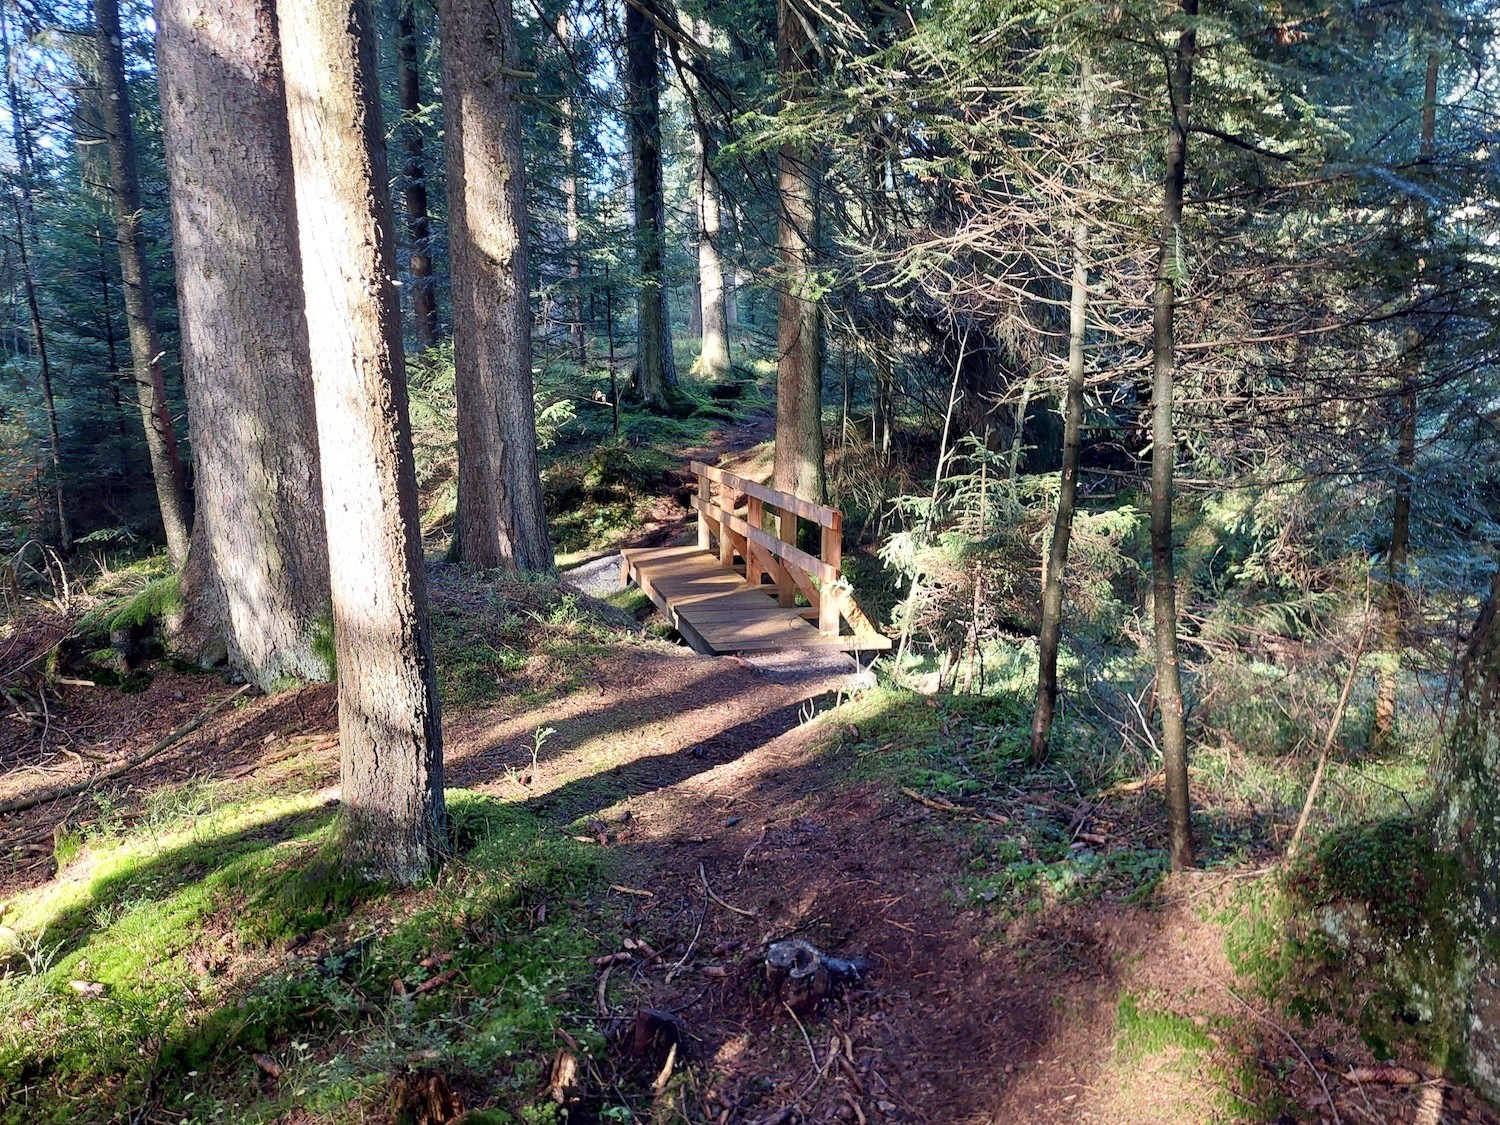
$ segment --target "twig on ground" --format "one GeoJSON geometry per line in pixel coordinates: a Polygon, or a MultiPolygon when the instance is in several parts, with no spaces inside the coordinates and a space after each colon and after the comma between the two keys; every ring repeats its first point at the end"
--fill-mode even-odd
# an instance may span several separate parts
{"type": "Polygon", "coordinates": [[[805,1027],[787,1002],[782,1001],[783,1006],[788,1012],[801,1033],[805,1044],[809,1052],[814,1072],[818,1071],[820,1065],[813,1045],[805,1027]]]}
{"type": "Polygon", "coordinates": [[[179,727],[147,749],[99,772],[80,782],[13,799],[0,803],[0,815],[28,809],[56,800],[84,792],[100,782],[114,778],[150,760],[199,728],[227,704],[251,689],[252,685],[246,684],[229,695],[218,700],[193,719],[179,727]]]}
{"type": "Polygon", "coordinates": [[[755,841],[748,847],[744,853],[737,869],[737,873],[742,873],[750,856],[759,846],[763,841],[771,822],[766,822],[762,827],[755,841]]]}
{"type": "MultiPolygon", "coordinates": [[[[684,967],[695,949],[705,923],[709,904],[712,895],[705,880],[704,884],[705,894],[703,905],[694,934],[681,959],[666,974],[665,981],[669,984],[684,967]]],[[[702,868],[700,863],[700,878],[702,874],[702,868]]]]}
{"type": "Polygon", "coordinates": [[[738,907],[720,898],[711,888],[708,883],[703,865],[699,863],[699,875],[706,894],[713,901],[732,912],[748,918],[758,919],[759,915],[754,911],[738,907]]]}
{"type": "Polygon", "coordinates": [[[1296,1039],[1283,1027],[1250,1005],[1232,989],[1221,984],[1226,993],[1254,1017],[1282,1035],[1294,1048],[1318,1082],[1332,1114],[1334,1125],[1341,1125],[1341,1120],[1331,1092],[1322,1074],[1314,1064],[1296,1039]]]}
{"type": "Polygon", "coordinates": [[[605,967],[598,984],[597,993],[597,1005],[601,1016],[608,1018],[611,1014],[607,1002],[607,983],[614,966],[611,964],[605,967]]]}

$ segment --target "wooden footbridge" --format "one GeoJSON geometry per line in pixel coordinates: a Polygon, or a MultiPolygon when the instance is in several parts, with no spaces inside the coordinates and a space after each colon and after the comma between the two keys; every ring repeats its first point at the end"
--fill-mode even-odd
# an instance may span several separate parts
{"type": "Polygon", "coordinates": [[[826,648],[854,651],[880,651],[892,646],[856,606],[847,581],[841,576],[842,514],[834,508],[816,504],[715,467],[694,461],[690,466],[698,485],[691,505],[698,514],[697,545],[637,548],[622,551],[621,586],[636,582],[693,648],[707,654],[826,648]],[[821,545],[818,556],[797,547],[799,519],[818,527],[821,545]]]}

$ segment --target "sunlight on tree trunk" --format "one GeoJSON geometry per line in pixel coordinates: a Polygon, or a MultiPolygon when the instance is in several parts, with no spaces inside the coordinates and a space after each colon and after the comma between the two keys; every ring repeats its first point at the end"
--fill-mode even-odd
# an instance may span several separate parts
{"type": "Polygon", "coordinates": [[[533,383],[524,162],[517,72],[521,65],[509,0],[441,0],[440,11],[450,212],[458,459],[458,529],[460,558],[476,570],[543,571],[552,566],[538,470],[533,383]]]}
{"type": "Polygon", "coordinates": [[[639,277],[637,331],[637,357],[633,379],[635,392],[650,409],[663,413],[672,407],[678,384],[667,305],[663,257],[666,225],[659,98],[660,80],[657,32],[642,10],[629,2],[624,9],[625,85],[626,116],[631,150],[634,215],[634,237],[639,277]]]}
{"type": "MultiPolygon", "coordinates": [[[[1179,870],[1193,864],[1187,749],[1179,661],[1173,521],[1173,477],[1177,447],[1173,424],[1173,400],[1176,298],[1182,258],[1181,231],[1187,152],[1187,135],[1196,42],[1196,27],[1190,22],[1181,31],[1169,80],[1170,121],[1166,149],[1166,167],[1153,314],[1152,352],[1153,357],[1150,525],[1156,694],[1162,729],[1161,751],[1164,765],[1172,867],[1179,870]]],[[[1181,12],[1191,21],[1196,18],[1199,0],[1182,0],[1181,12]]]]}
{"type": "MultiPolygon", "coordinates": [[[[1058,694],[1058,656],[1061,636],[1064,595],[1063,583],[1076,504],[1085,388],[1088,266],[1088,225],[1080,219],[1074,226],[1069,315],[1069,342],[1064,412],[1065,419],[1059,495],[1044,576],[1038,644],[1038,685],[1030,747],[1032,759],[1041,762],[1047,754],[1058,694]]],[[[1090,66],[1085,60],[1080,69],[1080,88],[1083,102],[1080,129],[1087,136],[1092,124],[1089,100],[1090,66]]],[[[1017,441],[1025,417],[1018,413],[1017,441]]]]}
{"type": "MultiPolygon", "coordinates": [[[[695,372],[711,379],[721,378],[730,371],[724,275],[720,244],[722,231],[721,190],[714,167],[714,138],[701,113],[694,112],[694,152],[696,169],[697,257],[697,304],[699,312],[700,353],[695,372]]],[[[706,46],[711,40],[711,29],[705,20],[694,22],[695,39],[706,46]]]]}
{"type": "Polygon", "coordinates": [[[342,793],[341,834],[344,861],[350,867],[406,884],[429,872],[446,846],[441,730],[431,639],[394,265],[392,225],[372,18],[368,0],[279,0],[280,19],[327,524],[339,701],[342,793]]]}
{"type": "MultiPolygon", "coordinates": [[[[821,391],[822,365],[822,327],[816,288],[818,178],[816,159],[805,144],[788,141],[778,151],[778,252],[780,275],[778,286],[777,403],[774,487],[821,504],[826,498],[821,391]]],[[[805,95],[815,48],[805,14],[793,0],[779,0],[777,54],[782,103],[789,106],[805,95]]]]}
{"type": "Polygon", "coordinates": [[[318,629],[329,608],[328,560],[290,149],[274,0],[157,0],[158,52],[182,338],[183,369],[193,443],[197,507],[192,552],[207,555],[183,571],[182,592],[190,637],[223,637],[230,665],[265,691],[286,679],[327,680],[332,671],[318,649],[318,629]]]}
{"type": "Polygon", "coordinates": [[[160,340],[145,253],[134,127],[125,70],[118,0],[93,0],[98,48],[103,126],[107,137],[111,178],[110,195],[114,211],[135,380],[160,513],[172,565],[182,567],[189,549],[189,515],[180,454],[166,394],[160,340]]]}
{"type": "MultiPolygon", "coordinates": [[[[581,367],[588,363],[587,341],[583,301],[580,230],[579,186],[576,127],[577,112],[574,98],[569,94],[562,99],[560,109],[559,143],[563,162],[562,188],[563,192],[568,275],[571,289],[569,304],[570,316],[570,334],[575,362],[581,367]]],[[[555,33],[566,55],[572,42],[572,26],[565,6],[556,16],[555,33]]]]}

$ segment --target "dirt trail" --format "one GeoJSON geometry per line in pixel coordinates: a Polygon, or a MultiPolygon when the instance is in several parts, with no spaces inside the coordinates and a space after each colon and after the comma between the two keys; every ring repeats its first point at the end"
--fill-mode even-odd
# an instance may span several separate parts
{"type": "MultiPolygon", "coordinates": [[[[1325,1051],[1299,1060],[1274,1021],[1240,1001],[1212,908],[1228,883],[1216,875],[1179,877],[1145,906],[1096,901],[1060,906],[1008,924],[965,902],[965,861],[943,816],[854,769],[835,749],[848,715],[838,704],[858,686],[846,657],[710,658],[659,641],[641,640],[614,648],[583,687],[536,708],[513,703],[450,710],[445,719],[447,781],[528,804],[553,824],[587,832],[620,859],[619,884],[594,905],[633,939],[660,953],[613,965],[599,987],[620,1044],[640,1007],[672,1010],[686,1028],[676,1079],[667,1089],[692,1120],[727,1125],[814,1123],[1188,1122],[1242,1119],[1229,1091],[1278,1075],[1289,1121],[1335,1119],[1322,1094],[1331,1083],[1342,1120],[1418,1121],[1421,1092],[1340,1086],[1336,1069],[1350,1060],[1325,1051]],[[762,958],[767,942],[797,936],[832,954],[868,958],[869,977],[801,1021],[765,998],[762,958]],[[1132,997],[1202,1033],[1207,1058],[1195,1061],[1173,1047],[1122,1053],[1121,1000],[1132,997]],[[1249,1059],[1249,1079],[1224,1069],[1249,1059]]],[[[224,714],[129,780],[137,795],[205,774],[274,783],[280,763],[297,758],[297,784],[324,784],[337,777],[333,690],[323,685],[252,702],[224,714]]],[[[122,753],[170,729],[226,688],[217,679],[163,671],[142,695],[70,688],[66,755],[46,758],[47,782],[91,768],[88,758],[122,753]]],[[[57,804],[0,826],[15,862],[8,889],[46,879],[52,827],[72,811],[57,804]]],[[[1448,1091],[1447,1120],[1490,1120],[1463,1091],[1448,1091]]],[[[755,430],[727,438],[726,448],[745,449],[762,439],[755,430]]],[[[39,783],[12,773],[3,792],[39,783]]]]}

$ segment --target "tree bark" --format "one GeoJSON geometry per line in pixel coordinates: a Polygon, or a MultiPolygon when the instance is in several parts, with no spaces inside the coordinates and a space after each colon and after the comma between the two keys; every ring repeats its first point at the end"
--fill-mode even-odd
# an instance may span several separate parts
{"type": "MultiPolygon", "coordinates": [[[[49,436],[49,453],[53,471],[54,494],[60,547],[65,552],[72,547],[72,533],[65,500],[59,427],[47,344],[27,244],[29,236],[24,216],[29,209],[17,200],[15,207],[17,241],[24,291],[33,337],[33,346],[38,363],[44,410],[49,436]]],[[[18,120],[16,107],[13,101],[11,108],[13,123],[18,120]]],[[[29,196],[29,188],[22,190],[29,196]]]]}
{"type": "MultiPolygon", "coordinates": [[[[569,303],[570,317],[570,334],[575,360],[580,366],[586,365],[588,358],[583,303],[578,170],[575,126],[576,120],[575,100],[570,92],[562,98],[559,140],[563,162],[563,188],[565,211],[565,233],[571,294],[569,303]]],[[[571,43],[571,25],[565,5],[556,18],[555,33],[565,52],[571,43]]]]}
{"type": "MultiPolygon", "coordinates": [[[[1042,761],[1047,754],[1058,693],[1057,663],[1060,644],[1064,595],[1063,584],[1076,505],[1085,383],[1085,344],[1087,324],[1088,225],[1080,220],[1074,226],[1070,302],[1069,345],[1064,412],[1064,429],[1059,498],[1044,577],[1038,647],[1039,674],[1030,750],[1033,760],[1042,761]]],[[[1091,129],[1090,68],[1086,60],[1081,67],[1080,83],[1083,102],[1080,124],[1081,134],[1087,136],[1091,129]]]]}
{"type": "Polygon", "coordinates": [[[189,514],[180,456],[165,389],[160,342],[145,255],[134,129],[125,70],[118,0],[93,0],[98,48],[102,119],[107,139],[111,177],[110,196],[114,212],[135,381],[169,557],[176,568],[186,561],[189,544],[189,514]]]}
{"type": "Polygon", "coordinates": [[[1456,958],[1460,974],[1453,994],[1467,998],[1465,1067],[1482,1093],[1493,1101],[1500,1101],[1500,960],[1493,937],[1496,918],[1500,912],[1500,738],[1500,577],[1497,573],[1470,640],[1463,666],[1459,704],[1454,725],[1436,765],[1435,844],[1458,860],[1458,920],[1470,938],[1468,955],[1456,958]]]}
{"type": "MultiPolygon", "coordinates": [[[[694,141],[697,177],[697,240],[700,353],[696,372],[710,378],[720,378],[730,371],[724,271],[720,245],[722,224],[719,180],[713,166],[716,148],[713,135],[701,114],[694,113],[694,141]]],[[[706,20],[695,23],[695,38],[706,47],[711,37],[706,20]]]]}
{"type": "Polygon", "coordinates": [[[516,73],[521,64],[509,2],[492,0],[440,0],[453,300],[458,436],[458,528],[460,557],[472,568],[538,571],[550,568],[554,559],[547,534],[537,460],[533,384],[524,159],[516,73]]]}
{"type": "Polygon", "coordinates": [[[183,572],[183,601],[199,621],[195,629],[223,636],[231,666],[264,691],[284,680],[327,680],[332,671],[318,649],[316,633],[329,607],[329,569],[322,503],[315,410],[303,293],[289,133],[274,0],[155,0],[160,78],[182,338],[183,369],[193,441],[197,506],[192,549],[207,556],[183,572]]]}
{"type": "MultiPolygon", "coordinates": [[[[1414,329],[1408,333],[1398,406],[1398,425],[1391,537],[1387,560],[1384,652],[1378,676],[1371,735],[1371,748],[1380,753],[1389,749],[1395,732],[1399,667],[1404,646],[1404,623],[1407,598],[1411,504],[1419,404],[1417,386],[1421,372],[1423,343],[1421,334],[1414,329]]],[[[1432,159],[1435,140],[1436,101],[1439,59],[1435,51],[1427,56],[1419,160],[1425,164],[1432,159]]],[[[1422,240],[1427,238],[1425,208],[1419,203],[1422,240]]],[[[1415,294],[1421,290],[1420,270],[1413,289],[1415,294]]]]}
{"type": "MultiPolygon", "coordinates": [[[[774,487],[820,504],[826,497],[821,391],[822,339],[820,311],[815,292],[818,180],[814,157],[804,145],[789,141],[778,152],[778,254],[781,271],[778,305],[778,363],[774,487]]],[[[782,105],[792,105],[807,91],[814,47],[804,21],[807,15],[793,9],[793,0],[779,0],[777,58],[782,105]]]]}
{"type": "Polygon", "coordinates": [[[368,0],[278,0],[283,52],[328,538],[339,700],[342,791],[341,839],[346,864],[398,882],[412,882],[429,871],[446,844],[440,715],[431,642],[405,373],[372,14],[368,0]]]}
{"type": "Polygon", "coordinates": [[[700,374],[711,377],[720,377],[728,373],[730,366],[724,274],[720,248],[722,226],[719,183],[711,165],[711,141],[704,126],[700,122],[698,145],[698,246],[699,302],[701,322],[700,374]]]}
{"type": "Polygon", "coordinates": [[[1180,246],[1187,153],[1188,120],[1195,56],[1198,0],[1181,0],[1181,12],[1187,19],[1176,46],[1169,81],[1170,120],[1167,139],[1162,218],[1154,297],[1153,320],[1152,443],[1150,521],[1156,692],[1162,727],[1162,746],[1172,867],[1179,870],[1193,863],[1187,752],[1179,662],[1172,512],[1176,441],[1173,423],[1175,348],[1176,273],[1180,246]]]}
{"type": "Polygon", "coordinates": [[[20,198],[15,204],[16,234],[23,289],[31,327],[33,348],[37,361],[49,436],[49,453],[53,471],[55,508],[57,514],[59,545],[66,553],[72,546],[72,534],[65,501],[59,428],[50,361],[28,244],[37,245],[33,188],[34,161],[30,129],[22,107],[14,73],[7,14],[0,10],[0,45],[6,76],[6,94],[13,142],[18,161],[20,198]]]}
{"type": "Polygon", "coordinates": [[[98,258],[101,303],[100,316],[105,341],[108,366],[108,385],[114,413],[114,424],[119,444],[122,469],[128,469],[129,444],[125,421],[125,412],[120,394],[119,381],[120,374],[116,342],[110,283],[102,230],[96,225],[94,236],[98,258]]]}
{"type": "Polygon", "coordinates": [[[662,413],[671,409],[678,384],[670,332],[663,261],[665,220],[660,112],[660,72],[656,31],[651,22],[635,4],[626,3],[624,15],[625,63],[625,102],[632,161],[634,233],[639,279],[637,310],[637,358],[632,380],[637,395],[648,408],[662,413]]]}
{"type": "Polygon", "coordinates": [[[397,0],[397,81],[401,112],[400,134],[404,161],[403,171],[405,213],[409,246],[408,271],[410,276],[413,329],[418,355],[436,344],[439,330],[431,247],[431,231],[426,174],[424,126],[421,121],[420,44],[415,11],[415,0],[397,0]]]}

